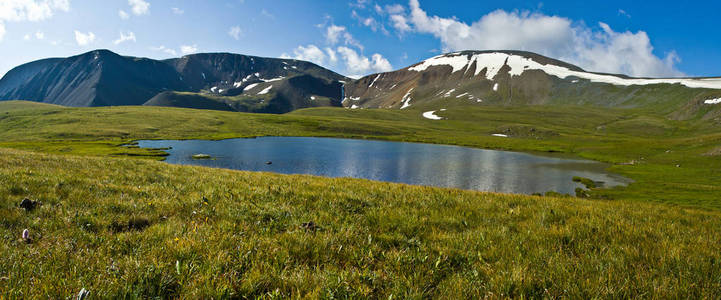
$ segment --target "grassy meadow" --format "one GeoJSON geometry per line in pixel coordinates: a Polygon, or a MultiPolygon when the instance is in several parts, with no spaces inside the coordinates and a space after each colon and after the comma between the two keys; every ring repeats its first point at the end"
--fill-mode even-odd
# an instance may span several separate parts
{"type": "Polygon", "coordinates": [[[422,118],[423,106],[406,110],[351,110],[327,108],[305,109],[281,116],[153,107],[70,108],[26,102],[0,102],[0,237],[0,298],[65,298],[87,288],[93,297],[142,298],[481,298],[721,298],[721,129],[710,120],[675,121],[647,111],[605,109],[579,106],[447,107],[440,122],[422,118]],[[139,139],[216,139],[254,136],[326,136],[451,144],[505,150],[560,153],[608,162],[611,170],[635,180],[627,187],[592,190],[590,199],[497,194],[386,183],[355,179],[257,173],[164,164],[161,151],[122,146],[139,139]],[[31,212],[17,207],[25,196],[43,203],[31,212]],[[29,229],[31,243],[21,240],[22,231],[29,229]],[[493,137],[493,133],[509,134],[510,138],[493,137]]]}

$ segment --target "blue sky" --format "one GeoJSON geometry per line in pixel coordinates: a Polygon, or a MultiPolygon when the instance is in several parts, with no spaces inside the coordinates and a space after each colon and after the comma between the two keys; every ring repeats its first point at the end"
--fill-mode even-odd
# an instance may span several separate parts
{"type": "Polygon", "coordinates": [[[291,57],[313,61],[345,75],[357,76],[404,67],[442,52],[469,49],[515,49],[532,51],[576,64],[590,71],[621,73],[637,76],[721,76],[721,27],[715,23],[721,4],[717,0],[682,3],[678,1],[657,1],[652,4],[635,1],[526,1],[346,0],[321,1],[301,0],[260,1],[254,0],[0,0],[0,74],[19,64],[42,58],[68,56],[100,48],[109,49],[121,54],[162,59],[197,52],[228,52],[271,57],[291,57]]]}

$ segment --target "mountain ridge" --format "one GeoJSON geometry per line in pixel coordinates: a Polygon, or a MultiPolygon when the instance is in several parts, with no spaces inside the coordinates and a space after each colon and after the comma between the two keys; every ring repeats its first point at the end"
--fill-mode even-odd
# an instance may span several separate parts
{"type": "MultiPolygon", "coordinates": [[[[226,92],[240,94],[248,85],[261,83],[280,78],[291,78],[297,76],[310,75],[319,82],[337,82],[349,80],[346,77],[309,62],[289,59],[267,58],[228,53],[206,53],[186,55],[182,57],[164,60],[127,56],[123,56],[108,50],[100,49],[65,58],[55,58],[40,60],[21,65],[8,72],[0,81],[0,100],[12,100],[17,99],[79,107],[92,106],[142,105],[161,93],[172,91],[177,92],[191,92],[224,97],[226,92]]],[[[293,109],[305,106],[296,99],[283,98],[276,101],[286,101],[275,106],[293,109]]],[[[282,113],[287,111],[282,110],[269,112],[282,113]]],[[[203,103],[195,103],[199,107],[203,107],[203,103]]],[[[333,103],[339,103],[340,97],[333,103]]]]}
{"type": "Polygon", "coordinates": [[[13,69],[0,79],[0,100],[18,99],[73,106],[154,105],[209,109],[226,109],[247,112],[285,113],[296,109],[319,106],[342,106],[348,108],[367,108],[406,109],[414,107],[439,108],[450,105],[588,105],[627,108],[647,107],[675,118],[718,117],[720,105],[708,100],[721,98],[721,77],[649,78],[636,78],[624,75],[590,72],[567,62],[526,51],[510,50],[460,51],[438,55],[398,70],[368,75],[354,80],[309,62],[292,59],[269,58],[222,52],[193,54],[162,60],[119,55],[111,51],[101,49],[66,58],[51,58],[27,63],[13,69]],[[287,80],[301,76],[303,84],[287,80]]]}

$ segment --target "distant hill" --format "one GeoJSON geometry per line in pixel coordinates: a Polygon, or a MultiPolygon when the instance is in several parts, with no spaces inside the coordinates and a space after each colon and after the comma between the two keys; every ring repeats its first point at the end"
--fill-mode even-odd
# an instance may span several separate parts
{"type": "Polygon", "coordinates": [[[265,113],[283,113],[302,108],[322,106],[342,106],[350,108],[417,109],[435,110],[453,106],[509,105],[586,105],[619,108],[641,108],[655,111],[676,119],[701,118],[721,119],[721,78],[633,78],[623,75],[592,73],[562,61],[523,51],[464,51],[440,55],[396,71],[370,75],[357,80],[353,80],[309,62],[289,59],[266,58],[226,53],[200,53],[162,61],[143,58],[121,56],[106,50],[96,50],[78,56],[40,60],[19,66],[7,73],[0,81],[0,100],[26,100],[70,106],[150,105],[265,113]]]}
{"type": "Polygon", "coordinates": [[[587,105],[624,108],[649,108],[676,118],[703,117],[719,117],[721,105],[714,105],[708,100],[721,98],[721,78],[650,79],[646,78],[632,78],[628,76],[587,72],[577,66],[529,52],[517,51],[465,51],[440,55],[397,71],[369,75],[346,85],[346,94],[343,103],[346,108],[381,108],[410,109],[416,107],[438,109],[449,106],[468,105],[587,105]]]}
{"type": "MultiPolygon", "coordinates": [[[[106,50],[96,50],[78,56],[40,60],[19,66],[8,72],[0,81],[0,100],[18,99],[78,107],[95,106],[142,105],[165,105],[213,109],[229,107],[198,102],[198,100],[240,96],[250,85],[263,85],[267,82],[283,80],[282,86],[291,87],[299,91],[293,91],[289,88],[278,89],[284,92],[272,94],[281,96],[282,100],[272,101],[260,112],[280,113],[303,107],[312,107],[323,101],[309,102],[310,94],[332,98],[324,104],[340,106],[342,95],[342,82],[349,81],[346,77],[308,62],[289,59],[264,58],[226,53],[209,53],[189,55],[179,58],[160,61],[144,58],[122,56],[106,50]],[[197,97],[190,99],[187,93],[197,93],[197,97]]],[[[220,102],[233,102],[231,98],[220,102]]],[[[240,105],[238,110],[245,111],[240,105]]]]}

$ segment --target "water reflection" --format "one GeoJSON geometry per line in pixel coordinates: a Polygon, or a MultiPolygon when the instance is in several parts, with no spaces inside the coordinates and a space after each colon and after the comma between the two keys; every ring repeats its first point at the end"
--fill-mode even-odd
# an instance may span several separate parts
{"type": "Polygon", "coordinates": [[[326,138],[288,137],[264,137],[252,139],[234,139],[215,141],[193,140],[139,141],[140,147],[172,147],[166,161],[175,164],[186,164],[254,171],[265,171],[289,174],[309,174],[332,177],[350,177],[403,183],[511,193],[524,193],[545,192],[551,190],[563,193],[573,193],[578,184],[571,181],[574,175],[605,182],[608,187],[628,183],[626,179],[604,171],[604,165],[590,161],[540,156],[522,153],[440,145],[326,138]],[[199,153],[210,154],[215,160],[194,160],[191,156],[199,153]],[[272,160],[270,165],[265,163],[272,160]]]}

